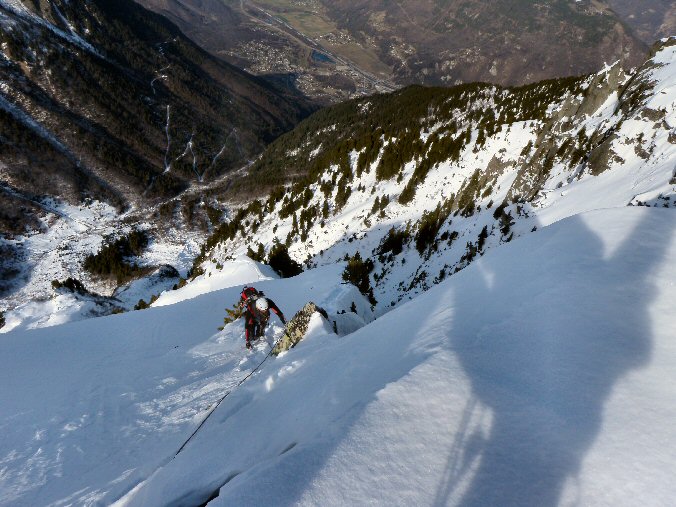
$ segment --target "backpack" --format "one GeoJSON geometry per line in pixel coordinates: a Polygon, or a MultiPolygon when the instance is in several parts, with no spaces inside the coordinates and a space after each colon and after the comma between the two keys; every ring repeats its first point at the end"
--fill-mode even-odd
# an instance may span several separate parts
{"type": "Polygon", "coordinates": [[[240,306],[243,308],[249,304],[255,302],[255,300],[264,295],[263,291],[259,291],[252,287],[244,287],[240,295],[240,306]]]}

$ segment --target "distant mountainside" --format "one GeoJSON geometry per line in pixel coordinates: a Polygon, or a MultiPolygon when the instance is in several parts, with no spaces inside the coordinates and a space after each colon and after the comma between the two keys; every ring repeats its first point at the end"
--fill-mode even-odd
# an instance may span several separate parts
{"type": "Polygon", "coordinates": [[[670,0],[643,0],[639,2],[632,0],[608,0],[609,4],[625,23],[630,26],[641,39],[650,45],[659,39],[676,34],[676,4],[670,0]]]}
{"type": "Polygon", "coordinates": [[[516,0],[478,1],[402,0],[393,5],[385,0],[335,0],[324,4],[338,24],[359,40],[374,44],[382,60],[392,66],[399,82],[434,84],[483,81],[508,85],[517,85],[554,77],[583,74],[595,71],[604,62],[621,61],[624,66],[638,65],[645,56],[645,46],[626,30],[604,1],[537,0],[526,2],[516,0]]]}
{"type": "MultiPolygon", "coordinates": [[[[374,77],[364,75],[357,65],[363,65],[362,58],[356,58],[357,62],[338,61],[338,51],[328,55],[327,50],[335,49],[320,37],[337,28],[332,22],[320,15],[319,27],[315,30],[314,21],[318,18],[316,8],[324,10],[318,2],[307,3],[287,2],[279,4],[244,1],[218,0],[137,0],[140,4],[172,20],[193,40],[212,54],[254,74],[283,89],[298,90],[319,103],[330,104],[349,99],[357,93],[374,93],[380,90],[373,86],[374,77]],[[300,26],[284,15],[278,13],[277,6],[287,13],[289,9],[302,16],[309,16],[309,26],[300,26]]],[[[372,71],[375,65],[379,70],[379,80],[389,73],[388,66],[377,63],[376,55],[370,55],[367,70],[372,71]]],[[[366,52],[359,44],[352,44],[350,48],[358,54],[366,52]]],[[[343,57],[354,56],[341,53],[343,57]]]]}
{"type": "Polygon", "coordinates": [[[648,47],[632,33],[605,0],[539,0],[527,2],[513,0],[481,1],[402,0],[397,2],[382,0],[308,0],[301,2],[290,0],[137,0],[142,4],[169,17],[208,51],[254,73],[284,82],[284,78],[315,99],[333,102],[356,96],[410,84],[445,85],[480,81],[506,85],[519,85],[550,78],[584,74],[596,71],[604,63],[620,60],[625,68],[643,63],[648,47]]]}
{"type": "Polygon", "coordinates": [[[50,195],[76,204],[86,198],[104,200],[122,209],[130,204],[154,203],[177,194],[194,182],[205,182],[248,163],[272,140],[289,129],[312,110],[300,96],[281,95],[266,83],[210,55],[186,38],[172,23],[129,0],[94,0],[89,2],[0,0],[0,203],[0,233],[22,233],[27,225],[37,227],[36,215],[43,211],[35,201],[50,195]]]}

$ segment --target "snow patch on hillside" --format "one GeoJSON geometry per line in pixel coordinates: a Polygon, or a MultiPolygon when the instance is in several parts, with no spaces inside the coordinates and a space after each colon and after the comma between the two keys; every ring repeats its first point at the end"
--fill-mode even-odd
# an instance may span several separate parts
{"type": "MultiPolygon", "coordinates": [[[[7,324],[0,329],[0,333],[6,333],[14,329],[42,327],[88,318],[107,313],[114,307],[130,311],[140,299],[148,300],[174,285],[178,280],[169,281],[156,273],[117,288],[90,275],[83,268],[84,258],[99,251],[106,237],[114,237],[131,232],[132,225],[121,225],[134,209],[122,215],[109,205],[98,201],[93,201],[77,206],[51,200],[33,201],[45,211],[40,229],[15,238],[0,238],[0,243],[12,247],[20,256],[15,259],[2,259],[19,272],[0,300],[0,310],[5,312],[7,324]],[[57,295],[52,288],[52,280],[63,281],[70,277],[77,278],[93,293],[114,298],[101,305],[102,299],[88,296],[84,298],[73,295],[57,295]]],[[[175,230],[155,236],[139,261],[142,266],[174,266],[182,276],[186,275],[204,237],[202,233],[175,230]]],[[[143,229],[149,229],[151,225],[143,222],[135,225],[143,229]]]]}

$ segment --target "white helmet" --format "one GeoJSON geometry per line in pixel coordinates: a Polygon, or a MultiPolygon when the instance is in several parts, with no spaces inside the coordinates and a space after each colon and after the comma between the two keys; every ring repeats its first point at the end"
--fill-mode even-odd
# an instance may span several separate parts
{"type": "Polygon", "coordinates": [[[269,305],[267,299],[263,297],[261,297],[256,300],[255,305],[257,309],[261,312],[265,312],[268,311],[269,305]]]}

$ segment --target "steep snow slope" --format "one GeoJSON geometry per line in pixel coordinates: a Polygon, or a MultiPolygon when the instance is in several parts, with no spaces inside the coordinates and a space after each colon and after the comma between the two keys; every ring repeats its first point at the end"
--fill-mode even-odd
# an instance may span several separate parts
{"type": "MultiPolygon", "coordinates": [[[[268,363],[220,405],[190,444],[172,461],[171,456],[200,420],[204,410],[257,363],[266,348],[242,361],[241,328],[237,323],[215,334],[224,307],[236,299],[238,288],[226,289],[164,307],[33,331],[9,333],[0,342],[1,505],[109,503],[119,498],[118,505],[197,505],[220,493],[209,505],[333,505],[338,504],[449,505],[667,505],[676,493],[672,478],[676,472],[674,387],[676,271],[676,223],[673,210],[631,207],[572,216],[492,251],[450,279],[350,335],[339,338],[320,327],[294,350],[268,363]]],[[[313,270],[295,278],[266,281],[259,285],[289,313],[311,299],[336,312],[352,297],[339,282],[340,265],[313,270]]]]}
{"type": "Polygon", "coordinates": [[[343,340],[307,344],[275,363],[229,398],[188,449],[123,500],[120,505],[196,504],[226,480],[214,505],[440,505],[550,505],[576,503],[584,505],[668,505],[676,491],[671,478],[676,469],[674,417],[676,409],[668,400],[674,395],[675,317],[671,305],[676,295],[676,224],[673,211],[627,209],[598,212],[571,218],[489,254],[463,272],[343,340]]]}
{"type": "MultiPolygon", "coordinates": [[[[204,274],[183,288],[163,294],[151,310],[30,331],[24,328],[81,319],[85,310],[59,297],[25,309],[30,315],[7,314],[11,330],[0,342],[0,505],[112,503],[123,505],[198,505],[219,494],[213,505],[310,504],[608,505],[667,504],[676,492],[670,480],[676,471],[673,395],[676,281],[676,174],[676,39],[671,39],[631,78],[612,65],[565,92],[559,102],[550,104],[546,118],[517,121],[486,134],[476,111],[497,112],[501,90],[478,87],[455,132],[464,140],[457,158],[435,163],[416,181],[417,158],[398,168],[401,178],[376,178],[378,159],[360,173],[358,151],[350,151],[346,166],[333,164],[302,192],[254,203],[239,223],[223,225],[230,238],[202,254],[204,274]],[[327,308],[343,339],[317,320],[308,338],[287,355],[268,360],[260,371],[229,396],[180,455],[170,458],[212,406],[266,356],[265,342],[250,356],[243,349],[241,321],[215,332],[243,284],[255,281],[290,315],[310,299],[327,308]],[[266,248],[286,237],[293,257],[318,267],[296,278],[280,280],[240,255],[260,241],[266,248]],[[351,286],[341,284],[342,258],[357,251],[377,259],[373,274],[380,318],[373,323],[368,302],[351,286]],[[383,251],[383,241],[391,228],[409,235],[400,252],[383,251]],[[417,182],[411,201],[398,201],[409,181],[417,182]],[[418,238],[435,219],[427,244],[418,249],[418,238]]],[[[45,252],[42,284],[48,284],[57,256],[38,234],[25,244],[45,252]]],[[[67,239],[88,224],[62,218],[52,238],[67,239]]],[[[439,129],[437,112],[428,109],[426,137],[439,129]]],[[[148,254],[156,259],[172,254],[158,245],[148,254]]],[[[130,300],[144,289],[132,286],[124,297],[130,300]]],[[[500,117],[512,104],[501,102],[500,117]]]]}
{"type": "MultiPolygon", "coordinates": [[[[169,306],[73,323],[34,331],[15,331],[3,336],[0,345],[0,505],[24,505],[109,503],[151,473],[153,469],[173,454],[205,414],[205,410],[250,371],[267,354],[268,346],[261,343],[255,353],[247,354],[244,348],[243,324],[237,321],[218,333],[226,308],[238,300],[240,287],[233,287],[169,306]]],[[[353,299],[360,308],[369,306],[352,286],[340,285],[339,270],[338,266],[317,270],[293,279],[257,283],[290,317],[311,298],[332,314],[349,307],[353,299]]],[[[279,322],[273,317],[268,342],[280,331],[279,322]]]]}

